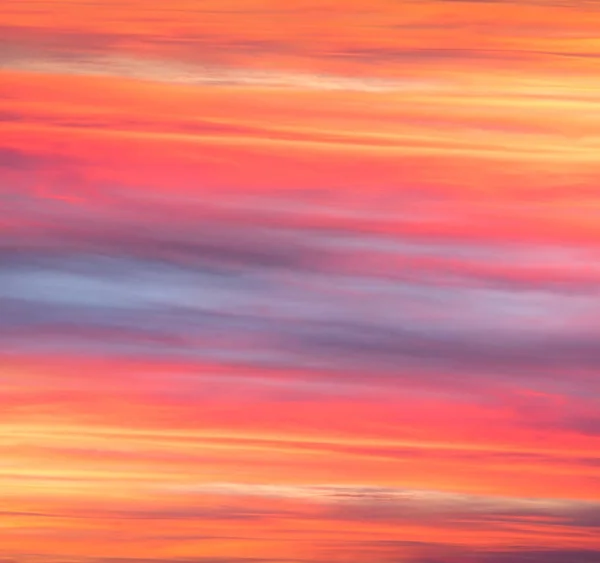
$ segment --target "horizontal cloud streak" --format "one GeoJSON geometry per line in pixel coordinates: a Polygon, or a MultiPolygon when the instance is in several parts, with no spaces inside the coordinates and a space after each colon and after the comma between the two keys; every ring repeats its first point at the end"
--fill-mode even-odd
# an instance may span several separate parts
{"type": "Polygon", "coordinates": [[[599,295],[600,286],[598,29],[600,14],[593,2],[436,0],[355,2],[254,0],[90,1],[64,0],[42,3],[23,0],[0,7],[0,488],[3,563],[399,563],[586,563],[598,560],[600,513],[599,295]]]}
{"type": "MultiPolygon", "coordinates": [[[[361,247],[360,254],[336,243],[336,239],[309,231],[263,227],[249,215],[246,223],[225,215],[220,219],[211,219],[203,226],[181,223],[176,230],[164,224],[159,233],[144,226],[124,228],[108,217],[70,231],[48,225],[43,231],[43,241],[30,231],[28,248],[8,248],[3,252],[2,295],[5,311],[5,337],[25,331],[26,338],[63,327],[79,340],[89,329],[96,339],[98,330],[116,330],[115,338],[150,336],[147,346],[154,347],[152,333],[168,356],[170,341],[178,349],[192,346],[200,353],[202,338],[230,331],[279,361],[297,362],[308,354],[315,362],[346,369],[352,364],[375,371],[414,365],[414,361],[457,369],[501,369],[544,370],[570,366],[577,369],[595,369],[599,361],[593,319],[586,320],[587,313],[596,301],[597,281],[584,279],[585,286],[567,280],[559,291],[552,287],[558,282],[550,270],[547,282],[534,278],[529,289],[525,276],[520,284],[500,283],[462,266],[457,258],[455,270],[437,269],[434,261],[415,269],[400,249],[381,251],[377,239],[354,239],[353,245],[361,247]],[[364,264],[385,262],[398,265],[372,271],[364,264]],[[77,248],[65,253],[61,242],[75,240],[77,248]],[[379,312],[376,319],[364,320],[366,308],[379,312]],[[443,284],[455,272],[455,281],[443,284]],[[167,295],[165,284],[173,290],[167,295]],[[434,312],[441,307],[444,315],[434,312]]],[[[582,258],[567,249],[556,255],[563,267],[582,258]]],[[[494,249],[482,250],[483,256],[469,263],[494,263],[494,249]]],[[[13,244],[21,245],[19,235],[13,233],[13,244]]],[[[587,278],[595,271],[581,269],[587,278]]],[[[158,206],[150,215],[159,215],[158,206]]],[[[510,255],[510,247],[501,250],[510,255]]]]}

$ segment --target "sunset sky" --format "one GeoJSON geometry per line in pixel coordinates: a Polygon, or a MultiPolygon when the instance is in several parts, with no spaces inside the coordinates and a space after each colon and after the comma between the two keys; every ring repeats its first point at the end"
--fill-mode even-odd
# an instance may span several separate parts
{"type": "Polygon", "coordinates": [[[0,563],[600,563],[600,2],[596,0],[3,0],[0,4],[0,563]]]}

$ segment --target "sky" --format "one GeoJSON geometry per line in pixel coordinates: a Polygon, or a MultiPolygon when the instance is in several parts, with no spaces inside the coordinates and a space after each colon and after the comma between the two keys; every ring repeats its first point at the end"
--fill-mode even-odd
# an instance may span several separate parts
{"type": "Polygon", "coordinates": [[[599,563],[600,550],[600,3],[594,0],[48,0],[4,0],[0,10],[0,563],[599,563]]]}

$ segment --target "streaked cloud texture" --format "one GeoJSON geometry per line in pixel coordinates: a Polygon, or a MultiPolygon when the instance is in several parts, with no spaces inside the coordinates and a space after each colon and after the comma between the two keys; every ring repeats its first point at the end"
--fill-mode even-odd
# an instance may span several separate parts
{"type": "Polygon", "coordinates": [[[596,1],[310,0],[103,0],[21,1],[2,3],[0,10],[0,563],[597,563],[600,556],[600,6],[596,1]]]}

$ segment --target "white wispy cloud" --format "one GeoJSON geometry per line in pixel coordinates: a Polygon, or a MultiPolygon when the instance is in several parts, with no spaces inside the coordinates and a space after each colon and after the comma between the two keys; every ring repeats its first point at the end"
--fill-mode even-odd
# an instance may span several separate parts
{"type": "Polygon", "coordinates": [[[149,59],[122,55],[97,55],[91,54],[71,58],[44,55],[29,57],[17,56],[4,58],[0,65],[0,69],[12,69],[34,73],[124,77],[136,80],[187,85],[216,86],[239,86],[265,88],[301,89],[331,91],[391,92],[398,91],[414,91],[448,89],[448,85],[438,81],[413,78],[391,79],[371,77],[352,77],[332,74],[249,69],[205,64],[195,64],[172,60],[149,59]]]}

